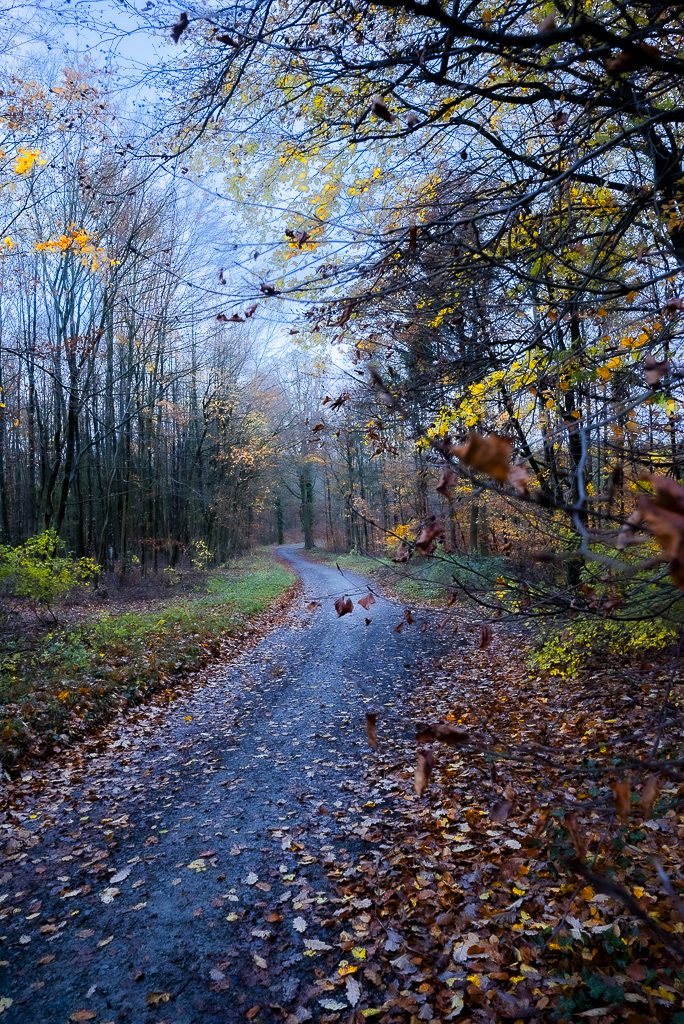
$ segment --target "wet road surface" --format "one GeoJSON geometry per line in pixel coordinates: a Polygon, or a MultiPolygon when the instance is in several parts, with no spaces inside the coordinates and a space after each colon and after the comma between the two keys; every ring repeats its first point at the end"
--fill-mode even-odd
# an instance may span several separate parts
{"type": "Polygon", "coordinates": [[[380,597],[371,609],[337,618],[333,600],[349,594],[354,602],[368,590],[367,580],[305,559],[297,546],[279,550],[302,579],[304,591],[279,625],[251,650],[190,686],[166,707],[155,706],[141,722],[123,722],[107,748],[61,758],[30,773],[36,796],[14,808],[0,835],[5,844],[0,869],[0,1024],[66,1024],[70,1021],[124,1024],[198,1024],[335,1019],[345,1000],[325,998],[325,971],[334,971],[340,958],[338,916],[343,900],[330,881],[340,860],[360,855],[370,841],[363,826],[364,767],[372,757],[365,735],[365,711],[379,712],[379,733],[412,732],[411,702],[418,671],[439,653],[433,630],[421,631],[421,620],[397,633],[404,607],[380,597]],[[349,809],[356,811],[354,832],[349,829],[349,809]]]}

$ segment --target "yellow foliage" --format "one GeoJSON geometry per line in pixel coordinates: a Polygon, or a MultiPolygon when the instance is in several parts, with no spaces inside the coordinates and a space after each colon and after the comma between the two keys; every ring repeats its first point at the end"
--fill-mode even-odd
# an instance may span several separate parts
{"type": "Polygon", "coordinates": [[[92,271],[97,270],[101,265],[116,266],[118,261],[107,258],[106,250],[102,247],[83,229],[72,225],[68,232],[42,242],[36,242],[34,246],[37,252],[61,253],[76,252],[81,258],[81,262],[92,271]]]}
{"type": "Polygon", "coordinates": [[[35,165],[44,165],[48,162],[42,155],[40,150],[36,148],[28,148],[20,147],[15,158],[12,169],[16,175],[24,175],[28,173],[33,169],[35,165]]]}

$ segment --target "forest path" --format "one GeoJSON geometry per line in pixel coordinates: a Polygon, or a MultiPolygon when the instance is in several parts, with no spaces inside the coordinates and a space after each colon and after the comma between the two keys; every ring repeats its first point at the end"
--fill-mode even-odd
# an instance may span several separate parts
{"type": "Polygon", "coordinates": [[[363,609],[338,619],[334,598],[347,593],[356,601],[369,586],[362,578],[306,560],[295,546],[278,552],[301,575],[304,591],[281,625],[235,661],[214,671],[144,723],[122,724],[117,740],[82,760],[65,758],[33,771],[31,785],[37,795],[15,808],[4,828],[14,836],[0,865],[0,1014],[3,1024],[65,1024],[70,1021],[176,1024],[318,1020],[327,1013],[320,977],[333,974],[344,955],[334,936],[340,931],[335,915],[342,903],[327,876],[344,857],[361,855],[373,840],[348,825],[362,820],[364,800],[383,800],[364,781],[364,767],[374,755],[367,746],[364,717],[368,709],[379,712],[381,734],[407,735],[412,730],[411,695],[421,666],[435,658],[446,641],[419,626],[432,615],[420,612],[418,623],[395,632],[404,608],[379,596],[365,626],[363,609]]]}

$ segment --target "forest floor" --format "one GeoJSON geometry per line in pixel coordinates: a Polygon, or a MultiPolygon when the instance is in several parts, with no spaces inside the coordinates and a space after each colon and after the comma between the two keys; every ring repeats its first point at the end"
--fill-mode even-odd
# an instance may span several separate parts
{"type": "Polygon", "coordinates": [[[491,641],[465,609],[412,609],[379,594],[359,605],[374,584],[352,573],[305,560],[291,547],[282,554],[302,577],[304,592],[252,649],[170,694],[154,696],[144,710],[8,784],[1,828],[0,909],[2,1024],[133,1023],[175,1024],[353,1022],[588,1020],[634,1024],[684,1020],[679,965],[684,937],[676,892],[681,883],[681,719],[675,666],[664,661],[628,670],[605,665],[572,682],[552,680],[530,672],[524,638],[516,626],[496,625],[491,641]],[[339,618],[333,602],[349,597],[355,609],[339,618]]]}

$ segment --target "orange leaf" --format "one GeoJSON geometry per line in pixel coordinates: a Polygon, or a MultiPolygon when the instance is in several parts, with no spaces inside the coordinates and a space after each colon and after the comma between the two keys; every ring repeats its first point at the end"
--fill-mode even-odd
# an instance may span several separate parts
{"type": "Polygon", "coordinates": [[[510,470],[510,460],[512,444],[509,439],[493,434],[486,437],[472,432],[465,444],[453,447],[453,453],[468,466],[489,475],[498,482],[503,484],[507,482],[510,470]]]}

